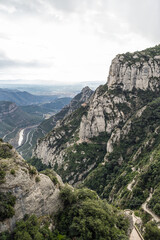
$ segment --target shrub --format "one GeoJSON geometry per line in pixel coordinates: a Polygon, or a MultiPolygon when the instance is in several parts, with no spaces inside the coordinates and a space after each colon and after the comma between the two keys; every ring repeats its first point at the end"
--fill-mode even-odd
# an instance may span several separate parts
{"type": "Polygon", "coordinates": [[[159,240],[160,238],[160,229],[158,229],[158,228],[154,222],[150,222],[146,224],[145,228],[145,232],[144,236],[145,240],[159,240]]]}
{"type": "Polygon", "coordinates": [[[51,169],[47,169],[41,172],[42,173],[48,176],[55,185],[58,183],[58,178],[57,180],[56,173],[51,169]]]}
{"type": "Polygon", "coordinates": [[[15,171],[16,170],[12,169],[11,168],[10,173],[15,176],[15,171]]]}
{"type": "Polygon", "coordinates": [[[4,145],[0,145],[0,157],[3,158],[9,158],[13,155],[12,154],[10,150],[11,149],[10,146],[12,145],[8,144],[2,144],[4,145]]]}
{"type": "Polygon", "coordinates": [[[6,219],[7,218],[8,218],[12,217],[15,213],[14,208],[13,208],[15,204],[16,198],[16,197],[12,195],[12,194],[8,192],[9,193],[4,193],[0,192],[0,221],[2,221],[6,219]]]}
{"type": "Polygon", "coordinates": [[[37,172],[36,168],[30,165],[29,166],[29,172],[31,175],[35,175],[37,172]]]}
{"type": "Polygon", "coordinates": [[[36,182],[40,182],[40,177],[38,176],[36,176],[35,180],[36,182]]]}
{"type": "Polygon", "coordinates": [[[56,219],[56,225],[58,230],[63,234],[68,235],[69,239],[86,240],[112,239],[116,240],[121,239],[128,240],[126,234],[128,227],[128,222],[126,218],[110,206],[109,206],[105,200],[101,200],[95,192],[88,189],[78,189],[74,190],[70,187],[65,186],[61,191],[61,197],[65,207],[62,212],[59,213],[56,219]]]}
{"type": "Polygon", "coordinates": [[[0,234],[0,239],[5,240],[33,240],[31,239],[38,240],[63,240],[61,239],[67,240],[66,236],[59,234],[59,232],[58,231],[52,232],[51,231],[48,227],[49,226],[49,222],[47,220],[45,223],[43,222],[34,215],[25,218],[25,220],[20,220],[20,221],[16,223],[16,226],[13,232],[14,233],[9,234],[8,232],[4,232],[0,234]]]}
{"type": "Polygon", "coordinates": [[[2,167],[0,167],[0,184],[4,182],[5,177],[6,173],[2,167]]]}

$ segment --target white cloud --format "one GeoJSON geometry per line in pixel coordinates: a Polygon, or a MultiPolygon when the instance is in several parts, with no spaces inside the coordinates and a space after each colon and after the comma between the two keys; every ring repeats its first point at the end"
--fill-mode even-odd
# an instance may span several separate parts
{"type": "Polygon", "coordinates": [[[0,70],[3,66],[3,71],[0,71],[0,80],[5,79],[22,79],[23,82],[27,81],[37,82],[44,81],[53,83],[54,81],[63,82],[94,81],[101,80],[106,81],[109,67],[111,61],[115,54],[143,49],[159,43],[160,32],[158,26],[160,18],[159,12],[160,8],[160,4],[159,0],[148,0],[85,0],[30,0],[26,1],[22,0],[1,0],[0,5],[0,22],[2,22],[0,32],[0,51],[4,52],[7,58],[0,61],[0,70]],[[4,68],[4,64],[7,69],[5,72],[4,68]]]}

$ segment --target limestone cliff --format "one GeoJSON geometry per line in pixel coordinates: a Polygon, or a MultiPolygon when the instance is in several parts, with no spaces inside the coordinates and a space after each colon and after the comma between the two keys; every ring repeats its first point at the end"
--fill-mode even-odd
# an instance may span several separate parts
{"type": "MultiPolygon", "coordinates": [[[[156,46],[156,47],[142,51],[142,52],[128,53],[116,56],[111,65],[107,83],[96,90],[89,103],[84,106],[64,119],[44,139],[40,139],[33,154],[44,163],[49,164],[61,174],[64,181],[67,181],[72,184],[77,184],[83,181],[89,173],[91,173],[97,167],[99,163],[106,164],[109,160],[109,158],[114,150],[115,146],[128,136],[132,129],[133,121],[139,121],[144,112],[148,111],[147,107],[148,103],[159,97],[160,83],[160,46],[156,46]]],[[[119,166],[124,162],[125,156],[124,154],[117,154],[116,159],[119,166]]],[[[129,148],[128,151],[132,152],[129,148]]]]}
{"type": "MultiPolygon", "coordinates": [[[[6,143],[0,142],[0,195],[6,193],[10,193],[17,198],[14,206],[14,210],[15,214],[11,217],[6,219],[6,216],[0,223],[0,232],[8,230],[12,230],[15,226],[16,221],[21,219],[27,214],[35,214],[38,216],[47,215],[52,213],[56,213],[62,206],[59,196],[60,189],[58,188],[63,184],[60,177],[56,173],[54,177],[58,179],[58,184],[54,184],[49,177],[43,174],[38,173],[34,167],[27,164],[17,152],[10,145],[6,143]]],[[[3,213],[2,206],[1,207],[1,214],[3,213]]]]}
{"type": "Polygon", "coordinates": [[[113,89],[114,88],[118,85],[120,85],[124,91],[125,90],[132,91],[134,87],[135,88],[138,89],[145,90],[149,89],[155,91],[159,84],[158,81],[159,76],[160,78],[160,73],[159,69],[160,65],[160,55],[156,56],[152,56],[146,54],[142,52],[138,52],[131,55],[132,54],[117,55],[115,59],[113,59],[110,69],[109,74],[108,81],[108,85],[109,89],[113,89]]]}

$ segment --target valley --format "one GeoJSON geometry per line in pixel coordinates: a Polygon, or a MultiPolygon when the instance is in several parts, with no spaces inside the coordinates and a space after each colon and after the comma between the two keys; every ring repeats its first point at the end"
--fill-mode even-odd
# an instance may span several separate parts
{"type": "MultiPolygon", "coordinates": [[[[107,83],[99,86],[94,92],[87,86],[71,99],[67,98],[59,98],[49,103],[34,104],[20,107],[10,102],[1,102],[1,116],[2,124],[8,124],[8,133],[4,129],[3,141],[12,136],[8,143],[1,142],[0,158],[2,162],[1,169],[1,185],[7,193],[7,185],[12,178],[13,184],[10,188],[13,195],[17,197],[16,204],[20,204],[20,197],[23,201],[28,207],[28,194],[32,194],[29,198],[32,203],[37,199],[40,206],[40,211],[35,202],[35,209],[28,209],[29,213],[35,213],[37,217],[52,212],[53,216],[47,221],[54,221],[58,232],[66,239],[72,239],[78,235],[80,239],[100,239],[100,235],[105,237],[101,239],[110,239],[114,240],[123,239],[137,240],[141,239],[150,240],[153,235],[154,240],[158,240],[160,235],[159,225],[160,221],[160,134],[160,45],[139,52],[120,54],[113,59],[110,69],[107,83]],[[55,196],[52,201],[59,205],[57,218],[53,215],[57,212],[51,204],[49,199],[55,196]],[[21,179],[23,175],[31,185],[21,186],[21,179]],[[19,116],[19,124],[12,124],[15,116],[19,116]],[[45,185],[44,180],[47,175],[52,182],[45,185]],[[9,145],[14,140],[14,145],[21,156],[9,145]],[[47,119],[42,118],[48,113],[54,114],[47,119]],[[46,209],[42,197],[49,201],[46,209]],[[43,185],[49,190],[43,195],[43,185]],[[20,189],[15,190],[15,184],[20,185],[20,189]],[[22,116],[26,123],[21,124],[22,116]],[[50,190],[52,194],[48,196],[50,190]],[[113,215],[112,220],[109,218],[113,215]],[[98,230],[95,226],[99,226],[98,230]]],[[[17,221],[23,218],[25,213],[20,206],[15,205],[15,217],[17,221]],[[20,219],[16,211],[20,211],[20,219]]],[[[8,220],[11,226],[15,227],[14,217],[8,220]]],[[[6,222],[2,222],[0,229],[8,229],[6,222]]],[[[24,226],[31,219],[29,218],[23,222],[24,226]]]]}

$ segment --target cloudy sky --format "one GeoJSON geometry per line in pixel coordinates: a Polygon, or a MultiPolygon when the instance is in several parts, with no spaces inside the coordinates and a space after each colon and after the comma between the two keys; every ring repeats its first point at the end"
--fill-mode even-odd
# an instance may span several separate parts
{"type": "Polygon", "coordinates": [[[74,83],[85,81],[99,81],[106,82],[109,68],[111,61],[116,54],[131,51],[141,50],[145,48],[153,46],[160,43],[160,30],[159,26],[160,22],[160,0],[0,0],[0,83],[4,82],[45,84],[74,83]]]}

